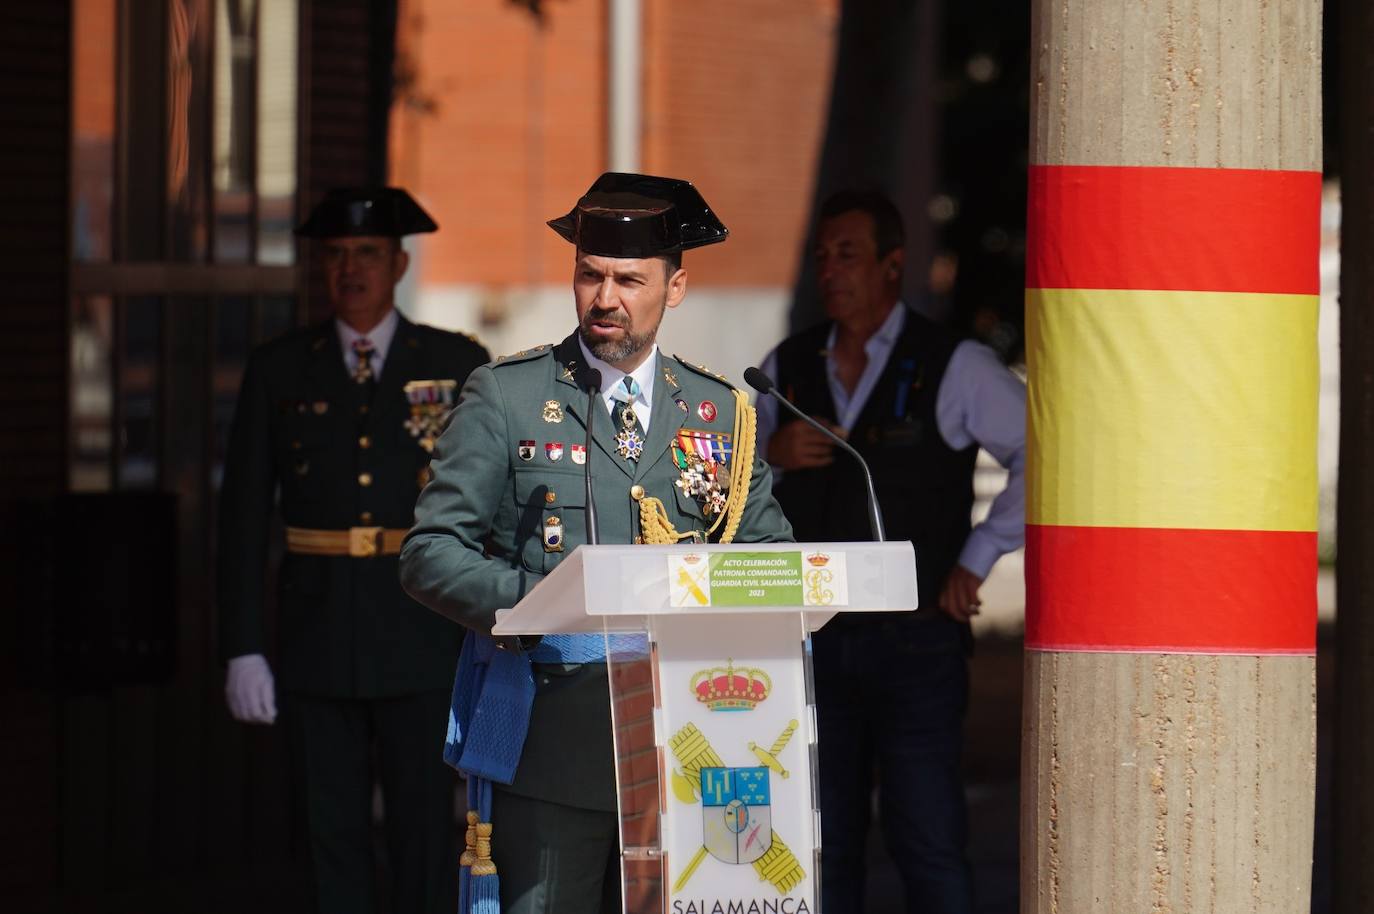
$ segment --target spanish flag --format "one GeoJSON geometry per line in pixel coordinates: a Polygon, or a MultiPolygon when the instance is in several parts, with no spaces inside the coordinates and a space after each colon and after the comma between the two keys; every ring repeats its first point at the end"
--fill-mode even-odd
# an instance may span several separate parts
{"type": "Polygon", "coordinates": [[[1028,212],[1027,295],[1028,412],[1027,538],[1027,647],[1040,650],[1248,654],[1311,654],[1315,651],[1316,609],[1318,252],[1320,237],[1320,173],[1305,171],[1068,165],[1031,167],[1028,212]]]}

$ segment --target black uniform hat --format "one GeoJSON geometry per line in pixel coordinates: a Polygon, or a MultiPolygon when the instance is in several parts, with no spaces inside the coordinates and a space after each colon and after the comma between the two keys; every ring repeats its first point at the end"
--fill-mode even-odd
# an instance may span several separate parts
{"type": "Polygon", "coordinates": [[[434,232],[439,227],[406,191],[397,187],[333,189],[314,207],[306,221],[295,230],[296,235],[311,238],[333,238],[353,236],[374,236],[399,237],[410,234],[434,232]]]}
{"type": "Polygon", "coordinates": [[[673,253],[725,240],[729,231],[713,213],[690,182],[671,178],[625,173],[604,173],[567,215],[547,222],[557,233],[586,253],[609,257],[644,258],[673,253]]]}

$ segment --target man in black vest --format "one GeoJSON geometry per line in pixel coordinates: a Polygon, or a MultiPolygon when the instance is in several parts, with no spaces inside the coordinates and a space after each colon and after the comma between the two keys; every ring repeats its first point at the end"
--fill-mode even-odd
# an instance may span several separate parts
{"type": "MultiPolygon", "coordinates": [[[[880,819],[889,852],[902,873],[909,912],[963,914],[972,910],[971,876],[965,854],[966,814],[959,767],[971,617],[979,611],[978,588],[997,558],[1023,544],[1025,387],[986,346],[958,339],[900,302],[904,231],[896,206],[879,193],[845,191],[832,196],[822,207],[814,258],[829,321],[787,338],[762,366],[785,396],[850,442],[871,465],[888,539],[914,542],[921,610],[899,616],[842,614],[814,636],[813,650],[819,732],[823,910],[863,911],[865,847],[875,768],[880,788],[880,819]],[[971,527],[974,462],[980,445],[1010,471],[1010,481],[982,525],[971,527]]],[[[868,540],[870,533],[862,471],[818,432],[796,419],[779,425],[777,406],[765,397],[759,404],[759,449],[778,470],[775,492],[800,542],[868,540]]]]}
{"type": "Polygon", "coordinates": [[[258,346],[248,360],[228,443],[221,500],[218,571],[220,655],[227,663],[226,698],[235,720],[273,724],[279,698],[294,761],[302,777],[319,911],[332,913],[374,911],[371,816],[374,761],[382,785],[393,912],[451,912],[456,905],[457,859],[452,847],[454,778],[442,759],[452,674],[461,646],[461,631],[407,597],[398,581],[398,553],[419,492],[429,477],[430,451],[469,372],[490,359],[486,350],[466,336],[411,323],[394,310],[394,290],[409,262],[399,238],[438,227],[411,197],[397,188],[331,191],[296,232],[315,241],[335,317],[258,346]],[[263,603],[273,515],[279,510],[286,525],[286,554],[277,574],[276,678],[268,665],[263,603]]]}

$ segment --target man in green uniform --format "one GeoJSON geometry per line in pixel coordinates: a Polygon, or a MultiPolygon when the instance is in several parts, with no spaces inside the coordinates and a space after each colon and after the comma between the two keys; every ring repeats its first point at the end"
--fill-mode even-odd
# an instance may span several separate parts
{"type": "MultiPolygon", "coordinates": [[[[573,285],[578,329],[560,344],[535,347],[474,371],[435,454],[434,477],[421,495],[401,559],[402,584],[422,603],[473,631],[463,657],[487,644],[496,609],[514,605],[585,538],[584,470],[590,461],[602,543],[735,540],[742,542],[790,541],[790,527],[772,496],[769,471],[752,453],[752,410],[727,382],[698,365],[660,353],[655,340],[664,312],[681,304],[688,288],[681,251],[725,239],[726,230],[688,181],[611,173],[601,177],[569,214],[549,224],[575,247],[573,285]],[[593,418],[593,443],[585,448],[587,419],[593,418]],[[588,368],[600,372],[599,385],[591,389],[588,368]]],[[[488,683],[471,714],[463,707],[472,699],[457,693],[450,742],[468,744],[448,753],[461,768],[496,782],[489,801],[492,851],[504,914],[621,911],[616,804],[607,676],[600,636],[558,636],[531,646],[528,638],[485,653],[488,683]],[[496,736],[510,765],[475,764],[483,717],[511,711],[496,736]],[[502,686],[528,684],[533,696],[497,707],[489,682],[515,656],[522,674],[502,686]]]]}
{"type": "Polygon", "coordinates": [[[302,777],[319,911],[366,912],[374,910],[371,819],[374,756],[383,791],[393,911],[451,912],[457,888],[451,841],[454,779],[440,760],[442,721],[462,635],[406,596],[398,583],[397,556],[418,493],[428,477],[431,450],[456,392],[472,370],[489,359],[486,349],[464,336],[410,323],[394,309],[394,288],[408,265],[400,237],[438,228],[408,194],[395,188],[331,191],[297,232],[317,242],[334,317],[255,348],[248,361],[229,440],[222,491],[218,570],[220,654],[228,665],[226,694],[232,715],[239,721],[270,724],[276,719],[277,690],[295,766],[302,777]],[[286,528],[286,555],[278,570],[277,679],[271,673],[262,611],[271,525],[277,496],[286,528]]]}

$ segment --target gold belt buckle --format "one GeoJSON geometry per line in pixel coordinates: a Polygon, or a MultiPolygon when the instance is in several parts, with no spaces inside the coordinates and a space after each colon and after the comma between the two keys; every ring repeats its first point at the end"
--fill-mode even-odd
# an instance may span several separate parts
{"type": "Polygon", "coordinates": [[[373,557],[381,552],[383,527],[351,527],[349,531],[349,555],[353,557],[373,557]]]}

